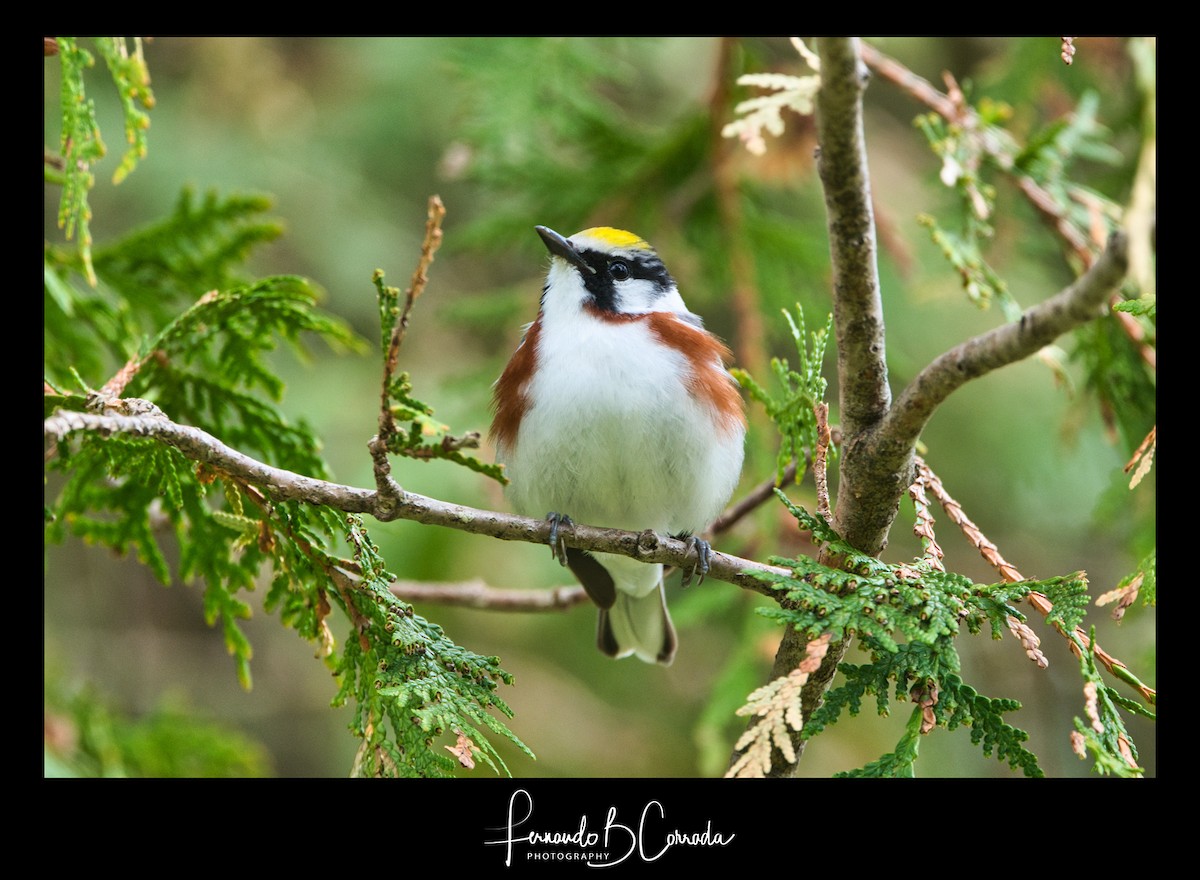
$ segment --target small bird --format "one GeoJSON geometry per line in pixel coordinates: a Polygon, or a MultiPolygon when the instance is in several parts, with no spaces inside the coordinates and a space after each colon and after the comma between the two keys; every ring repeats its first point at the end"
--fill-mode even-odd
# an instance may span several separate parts
{"type": "Polygon", "coordinates": [[[575,574],[599,609],[597,644],[604,654],[670,665],[678,643],[663,591],[663,566],[612,554],[593,554],[557,545],[559,530],[574,520],[597,526],[639,531],[645,529],[691,539],[698,558],[692,573],[705,574],[711,550],[697,535],[718,515],[736,487],[741,472],[746,423],[743,403],[735,381],[723,365],[731,353],[686,307],[671,275],[650,245],[636,234],[609,227],[590,228],[567,238],[544,226],[535,228],[552,256],[537,315],[494,387],[492,438],[510,481],[508,496],[517,513],[551,519],[551,551],[575,574]]]}

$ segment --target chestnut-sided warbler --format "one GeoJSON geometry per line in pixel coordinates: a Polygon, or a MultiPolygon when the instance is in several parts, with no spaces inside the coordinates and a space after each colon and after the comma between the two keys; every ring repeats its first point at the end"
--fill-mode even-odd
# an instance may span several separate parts
{"type": "MultiPolygon", "coordinates": [[[[569,567],[599,608],[598,645],[606,655],[669,664],[675,656],[676,636],[666,605],[662,564],[646,564],[623,556],[557,548],[554,536],[573,519],[591,525],[692,537],[708,527],[732,494],[742,469],[745,414],[736,383],[723,365],[730,352],[685,305],[673,279],[651,246],[636,234],[608,227],[591,228],[567,238],[542,226],[535,227],[552,256],[537,315],[495,386],[492,438],[510,479],[508,495],[518,513],[552,519],[551,546],[559,560],[569,567]]],[[[706,542],[693,537],[701,577],[707,568],[710,551],[706,542]]]]}

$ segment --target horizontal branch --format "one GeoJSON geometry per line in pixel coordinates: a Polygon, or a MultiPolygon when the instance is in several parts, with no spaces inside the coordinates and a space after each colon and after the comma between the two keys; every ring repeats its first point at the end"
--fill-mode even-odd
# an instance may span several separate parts
{"type": "MultiPolygon", "coordinates": [[[[44,435],[60,441],[73,432],[88,431],[102,435],[123,434],[153,438],[175,448],[189,459],[266,490],[273,498],[328,506],[344,512],[370,515],[381,521],[401,519],[514,541],[545,544],[549,542],[550,522],[450,503],[402,490],[396,499],[374,491],[316,479],[265,464],[233,449],[201,429],[175,423],[155,409],[153,414],[125,415],[85,413],[59,410],[44,422],[44,435]]],[[[627,556],[648,563],[663,563],[690,570],[697,558],[690,542],[657,534],[652,531],[634,532],[578,524],[560,531],[558,539],[568,547],[627,556]]],[[[754,575],[758,573],[788,574],[788,570],[713,550],[706,576],[766,595],[773,595],[768,585],[754,575]]]]}
{"type": "Polygon", "coordinates": [[[590,601],[582,586],[561,586],[548,589],[506,589],[493,587],[478,579],[457,583],[437,583],[397,580],[390,585],[391,592],[400,599],[410,602],[425,602],[451,606],[514,612],[567,610],[590,601]]]}

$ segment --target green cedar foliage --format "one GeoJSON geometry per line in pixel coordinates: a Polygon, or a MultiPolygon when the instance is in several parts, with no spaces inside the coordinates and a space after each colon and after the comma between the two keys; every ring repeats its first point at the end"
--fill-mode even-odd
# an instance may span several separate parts
{"type": "MultiPolygon", "coordinates": [[[[251,614],[243,593],[269,580],[264,606],[318,648],[339,683],[334,703],[354,702],[353,733],[363,741],[354,772],[378,775],[449,775],[480,757],[499,773],[507,771],[486,737],[496,733],[529,750],[491,713],[512,714],[495,689],[512,681],[494,657],[481,657],[460,647],[389,592],[390,575],[359,519],[328,507],[271,497],[270,490],[201,464],[152,437],[81,432],[54,445],[46,467],[61,474],[45,516],[46,542],[61,542],[70,535],[121,553],[132,552],[166,585],[175,580],[203,583],[205,620],[220,629],[242,685],[250,687],[252,647],[238,623],[251,614]],[[453,757],[437,739],[453,736],[453,757]]],[[[46,415],[58,408],[157,417],[202,428],[235,450],[314,479],[328,476],[316,439],[305,424],[292,424],[277,407],[284,389],[269,356],[283,341],[301,356],[312,338],[342,350],[361,350],[362,344],[342,322],[317,310],[318,289],[304,278],[281,276],[252,280],[241,277],[241,263],[255,245],[276,237],[279,226],[263,217],[268,202],[258,197],[208,195],[199,201],[184,191],[172,216],[94,251],[45,248],[46,415]]],[[[84,54],[74,41],[64,40],[64,128],[78,132],[92,124],[83,95],[84,54]]],[[[405,452],[421,451],[430,408],[413,397],[406,376],[387,389],[401,416],[414,423],[405,452]]],[[[63,180],[66,218],[81,228],[86,219],[86,180],[63,180]]],[[[114,76],[125,67],[114,47],[114,76]]],[[[469,463],[455,451],[437,457],[469,463]]],[[[381,312],[389,312],[381,284],[381,312]]]]}
{"type": "MultiPolygon", "coordinates": [[[[91,250],[92,241],[89,225],[91,214],[87,198],[94,181],[92,167],[107,151],[96,121],[94,102],[87,96],[83,72],[95,64],[94,56],[76,38],[58,37],[55,42],[62,69],[61,109],[62,124],[60,161],[46,164],[46,180],[62,184],[58,224],[68,239],[78,235],[78,253],[85,274],[92,285],[96,283],[91,250]]],[[[129,147],[114,174],[113,183],[120,183],[133,169],[146,152],[146,130],[149,126],[149,116],[145,111],[153,107],[154,99],[149,86],[149,75],[143,58],[140,38],[133,38],[132,50],[124,37],[100,37],[91,41],[106,62],[121,104],[129,147]]]]}
{"type": "MultiPolygon", "coordinates": [[[[826,693],[823,702],[807,719],[799,716],[799,698],[779,698],[742,740],[786,742],[785,725],[801,729],[805,740],[817,736],[844,714],[858,715],[866,697],[873,696],[878,714],[889,715],[893,700],[917,703],[894,750],[843,776],[914,777],[921,738],[935,728],[968,728],[972,744],[1030,778],[1044,775],[1035,754],[1025,747],[1029,735],[1003,717],[1021,708],[1017,700],[986,697],[963,680],[956,639],[964,630],[971,635],[987,630],[993,639],[1004,639],[1012,621],[1026,621],[1016,604],[1036,590],[1054,604],[1046,623],[1072,633],[1085,617],[1089,600],[1084,573],[1011,583],[977,584],[924,558],[908,564],[890,564],[863,554],[841,539],[822,516],[810,514],[776,488],[776,495],[827,556],[841,560],[841,568],[831,568],[807,556],[770,558],[770,563],[790,569],[790,575],[757,574],[777,592],[779,605],[757,608],[759,615],[804,633],[808,640],[857,638],[870,657],[869,664],[839,664],[843,682],[826,693]]],[[[799,373],[777,358],[771,362],[782,390],[771,394],[742,370],[736,375],[753,399],[762,404],[782,435],[780,467],[814,449],[817,441],[813,406],[823,400],[826,381],[820,376],[828,326],[805,341],[803,311],[797,308],[798,322],[785,312],[800,359],[799,373]]],[[[1093,753],[1097,772],[1139,775],[1122,756],[1136,759],[1136,751],[1117,709],[1153,717],[1152,713],[1103,684],[1092,651],[1084,651],[1083,674],[1089,696],[1089,716],[1099,719],[1093,729],[1076,719],[1078,750],[1093,753]]],[[[1138,566],[1152,599],[1154,592],[1154,555],[1138,566]]]]}
{"type": "MultiPolygon", "coordinates": [[[[759,609],[761,614],[805,633],[811,640],[828,633],[835,639],[856,636],[872,658],[868,665],[841,664],[845,682],[827,693],[824,705],[805,721],[804,736],[811,739],[835,721],[843,711],[857,715],[865,695],[874,695],[878,714],[888,715],[892,698],[903,701],[917,694],[933,694],[931,724],[948,728],[970,727],[972,743],[1030,777],[1043,775],[1035,756],[1022,745],[1028,734],[1004,721],[1002,716],[1021,707],[1015,700],[987,698],[963,682],[955,640],[963,629],[975,634],[987,627],[994,639],[1004,638],[1008,618],[1025,619],[1013,604],[1035,590],[1044,594],[1055,604],[1053,621],[1071,630],[1082,620],[1087,600],[1087,582],[1081,573],[1037,581],[984,585],[921,563],[890,565],[856,551],[837,536],[822,519],[796,506],[779,494],[804,531],[846,561],[843,569],[832,569],[807,557],[771,559],[772,563],[790,568],[791,576],[761,574],[780,594],[780,607],[759,609]]],[[[917,749],[910,724],[894,752],[848,775],[912,775],[917,749]]]]}
{"type": "MultiPolygon", "coordinates": [[[[783,311],[799,360],[799,371],[792,370],[786,358],[771,358],[771,368],[782,390],[777,396],[759,385],[745,369],[735,368],[730,371],[753,400],[763,405],[768,416],[780,432],[781,441],[776,464],[776,483],[782,483],[785,470],[792,463],[797,464],[795,482],[799,483],[805,472],[805,451],[816,449],[818,428],[814,407],[824,399],[827,381],[821,374],[826,344],[830,336],[833,317],[831,313],[823,328],[812,333],[810,341],[805,339],[806,330],[803,309],[797,303],[795,320],[787,310],[783,311]]],[[[830,447],[831,454],[836,455],[836,447],[830,447]]]]}
{"type": "Polygon", "coordinates": [[[411,606],[397,599],[387,587],[394,578],[383,567],[383,563],[358,517],[347,517],[348,533],[362,581],[343,595],[349,617],[359,621],[361,636],[348,639],[340,664],[335,668],[341,683],[335,705],[353,697],[356,706],[355,729],[363,739],[355,772],[364,775],[451,776],[455,762],[436,746],[435,739],[448,732],[467,738],[472,758],[483,758],[493,769],[508,771],[480,728],[505,736],[532,757],[532,753],[489,710],[494,707],[510,717],[512,712],[494,691],[499,683],[512,685],[512,677],[499,667],[499,658],[478,656],[450,642],[440,627],[415,614],[411,606]]]}
{"type": "Polygon", "coordinates": [[[1137,749],[1127,732],[1120,710],[1155,717],[1140,704],[1126,698],[1104,683],[1097,665],[1095,653],[1095,634],[1092,630],[1089,649],[1081,652],[1080,665],[1085,684],[1083,690],[1086,721],[1077,716],[1074,720],[1076,730],[1072,737],[1074,747],[1082,760],[1089,754],[1093,757],[1093,769],[1101,775],[1140,776],[1140,772],[1130,767],[1129,761],[1137,759],[1137,749]]]}

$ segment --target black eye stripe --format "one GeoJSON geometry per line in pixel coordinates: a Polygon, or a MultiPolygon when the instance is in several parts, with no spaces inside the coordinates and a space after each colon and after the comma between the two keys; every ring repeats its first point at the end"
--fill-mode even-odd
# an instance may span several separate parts
{"type": "Polygon", "coordinates": [[[672,280],[661,259],[652,253],[630,257],[619,257],[590,250],[582,250],[581,254],[584,260],[600,273],[616,277],[612,270],[617,263],[625,267],[625,278],[637,278],[650,280],[663,285],[669,284],[672,280]]]}
{"type": "Polygon", "coordinates": [[[594,273],[581,273],[581,279],[596,306],[605,311],[618,313],[622,311],[618,285],[631,279],[649,281],[652,285],[652,290],[641,293],[641,297],[658,298],[674,286],[674,282],[661,260],[652,252],[620,254],[589,249],[584,249],[579,252],[583,260],[594,269],[594,273]],[[624,274],[614,269],[618,264],[624,267],[624,274]]]}

